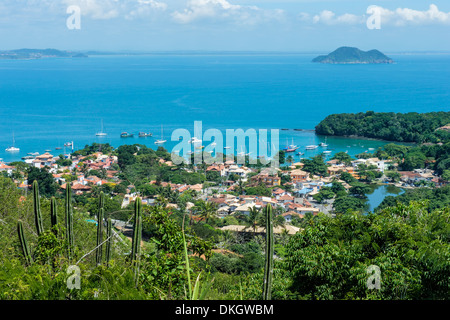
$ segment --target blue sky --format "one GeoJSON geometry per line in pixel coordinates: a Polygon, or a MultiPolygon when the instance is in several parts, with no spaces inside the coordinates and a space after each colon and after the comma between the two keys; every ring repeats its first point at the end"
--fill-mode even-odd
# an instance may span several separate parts
{"type": "Polygon", "coordinates": [[[342,45],[355,46],[366,50],[376,48],[386,52],[405,51],[450,51],[450,0],[421,1],[417,0],[278,0],[66,0],[1,0],[0,5],[0,49],[35,48],[53,48],[73,50],[103,50],[116,51],[123,50],[146,51],[187,50],[266,51],[330,51],[342,45]],[[69,6],[80,7],[81,29],[67,29],[66,20],[70,15],[66,11],[69,6]],[[376,6],[381,19],[380,29],[368,29],[366,22],[371,15],[367,11],[369,6],[376,6]]]}

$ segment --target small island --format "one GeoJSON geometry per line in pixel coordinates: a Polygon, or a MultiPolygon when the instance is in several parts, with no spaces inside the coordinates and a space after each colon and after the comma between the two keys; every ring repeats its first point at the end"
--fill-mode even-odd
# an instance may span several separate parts
{"type": "Polygon", "coordinates": [[[20,60],[25,59],[29,60],[30,59],[53,58],[83,58],[88,57],[86,54],[79,52],[64,51],[55,49],[18,49],[15,50],[0,51],[0,59],[9,59],[20,60]]]}
{"type": "Polygon", "coordinates": [[[328,64],[391,64],[395,62],[393,60],[377,50],[363,51],[357,48],[351,47],[341,47],[329,54],[316,57],[311,61],[314,62],[328,64]]]}

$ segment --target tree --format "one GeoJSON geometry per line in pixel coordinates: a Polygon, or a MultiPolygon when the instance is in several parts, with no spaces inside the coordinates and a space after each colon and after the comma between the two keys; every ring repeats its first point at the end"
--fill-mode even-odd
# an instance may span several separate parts
{"type": "Polygon", "coordinates": [[[303,170],[312,174],[317,175],[324,176],[328,176],[327,166],[322,156],[321,155],[317,155],[311,159],[304,159],[303,162],[304,163],[303,170]]]}
{"type": "Polygon", "coordinates": [[[397,171],[387,171],[386,173],[385,171],[385,176],[393,182],[398,182],[400,180],[401,176],[399,172],[397,171]]]}
{"type": "Polygon", "coordinates": [[[217,208],[215,203],[207,201],[201,200],[199,200],[195,207],[196,213],[205,220],[206,223],[209,223],[211,220],[217,216],[217,208]]]}
{"type": "Polygon", "coordinates": [[[445,220],[450,218],[450,212],[446,210],[429,211],[425,203],[414,202],[408,205],[398,205],[384,209],[377,213],[361,214],[351,212],[337,215],[333,218],[321,214],[307,226],[303,232],[298,233],[291,237],[288,243],[283,268],[288,272],[291,282],[290,291],[302,299],[378,299],[382,300],[397,299],[449,299],[450,269],[448,262],[450,255],[450,244],[441,237],[448,234],[450,228],[445,220]],[[382,282],[382,290],[370,290],[367,285],[368,268],[371,264],[380,267],[382,282]]]}
{"type": "Polygon", "coordinates": [[[444,171],[441,177],[442,179],[443,180],[447,182],[450,182],[450,170],[444,170],[444,171]]]}
{"type": "Polygon", "coordinates": [[[353,160],[352,157],[345,152],[338,152],[331,158],[337,160],[341,163],[343,163],[347,165],[350,165],[352,160],[353,160]]]}
{"type": "Polygon", "coordinates": [[[249,208],[249,213],[246,217],[246,219],[245,221],[248,226],[252,227],[254,232],[256,232],[257,225],[258,225],[260,220],[261,214],[261,210],[254,206],[249,208]]]}
{"type": "Polygon", "coordinates": [[[333,204],[334,211],[338,213],[344,213],[350,210],[351,211],[360,211],[360,212],[364,211],[367,207],[366,203],[364,199],[358,198],[351,196],[341,196],[343,197],[336,198],[333,204]]]}
{"type": "Polygon", "coordinates": [[[370,187],[365,184],[361,183],[353,183],[351,186],[350,190],[349,188],[349,193],[359,198],[365,199],[366,197],[366,193],[370,192],[370,187]]]}
{"type": "Polygon", "coordinates": [[[41,196],[49,197],[54,196],[59,187],[53,178],[52,174],[48,172],[48,168],[46,167],[43,168],[29,167],[27,171],[28,177],[29,185],[31,185],[33,181],[37,181],[39,185],[39,192],[41,196]]]}

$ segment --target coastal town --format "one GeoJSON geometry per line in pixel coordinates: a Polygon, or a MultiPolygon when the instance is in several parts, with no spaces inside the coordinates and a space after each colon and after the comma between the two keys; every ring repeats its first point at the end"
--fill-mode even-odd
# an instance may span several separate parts
{"type": "MultiPolygon", "coordinates": [[[[325,162],[323,154],[314,157],[318,160],[322,159],[324,168],[320,173],[305,167],[305,162],[294,162],[287,151],[282,157],[288,156],[280,168],[246,166],[231,160],[210,165],[187,166],[177,167],[167,156],[168,152],[161,148],[166,154],[162,157],[157,158],[156,166],[186,171],[188,173],[199,173],[205,177],[201,183],[189,184],[184,182],[180,183],[150,179],[145,185],[169,188],[171,192],[181,195],[187,191],[192,192],[197,196],[193,199],[211,203],[215,209],[215,217],[235,216],[239,217],[248,216],[252,210],[261,211],[267,204],[271,204],[279,215],[283,217],[286,225],[290,225],[295,221],[299,221],[307,215],[314,216],[321,212],[331,216],[335,216],[334,203],[337,197],[335,187],[337,186],[348,194],[358,197],[364,196],[356,191],[352,193],[353,182],[375,185],[392,185],[399,188],[410,189],[421,187],[438,188],[450,183],[429,168],[420,168],[409,171],[398,170],[399,162],[392,159],[382,159],[368,156],[354,159],[341,151],[329,160],[325,162]],[[369,180],[367,171],[375,178],[369,180]],[[258,194],[258,187],[265,192],[258,194]],[[213,181],[207,181],[211,176],[213,181]]],[[[113,152],[104,153],[96,151],[86,155],[76,153],[56,156],[48,152],[25,159],[23,166],[18,167],[0,162],[0,172],[13,178],[19,189],[30,189],[32,181],[28,181],[26,171],[32,168],[48,172],[62,193],[68,184],[76,195],[89,195],[95,190],[106,190],[108,195],[121,198],[121,209],[125,208],[131,204],[140,196],[144,205],[155,205],[158,194],[147,195],[132,184],[123,179],[117,153],[113,152]]],[[[167,206],[177,209],[179,204],[167,202],[167,206]]],[[[196,206],[190,202],[185,209],[190,210],[196,206]]]]}

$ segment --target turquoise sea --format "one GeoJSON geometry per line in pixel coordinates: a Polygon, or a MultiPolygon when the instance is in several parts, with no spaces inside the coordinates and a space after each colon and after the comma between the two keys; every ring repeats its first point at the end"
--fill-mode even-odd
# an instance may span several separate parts
{"type": "MultiPolygon", "coordinates": [[[[258,129],[285,128],[290,130],[280,130],[280,147],[293,143],[302,147],[298,151],[304,151],[304,146],[322,142],[325,138],[317,136],[311,131],[296,131],[292,129],[313,129],[323,118],[332,113],[376,111],[391,112],[450,111],[450,55],[426,54],[389,54],[398,63],[390,65],[323,65],[309,62],[317,55],[311,54],[156,54],[152,55],[92,56],[88,58],[24,60],[0,60],[0,158],[7,162],[18,160],[29,152],[44,152],[47,148],[56,155],[64,152],[63,143],[73,140],[75,150],[93,142],[107,142],[116,147],[122,144],[143,143],[155,149],[154,140],[160,138],[162,124],[164,129],[165,147],[170,151],[177,142],[169,141],[173,129],[184,128],[193,132],[194,121],[202,121],[204,130],[211,128],[224,129],[253,128],[258,129]],[[13,136],[21,152],[12,154],[4,152],[12,144],[13,136]],[[154,138],[137,138],[138,131],[151,131],[154,138]],[[119,138],[122,131],[134,132],[135,138],[119,138]],[[101,121],[108,136],[101,138],[94,135],[101,129],[101,121]]],[[[383,145],[385,142],[330,137],[326,140],[333,152],[344,151],[354,154],[383,145]]],[[[307,158],[323,150],[305,152],[307,158]]]]}

